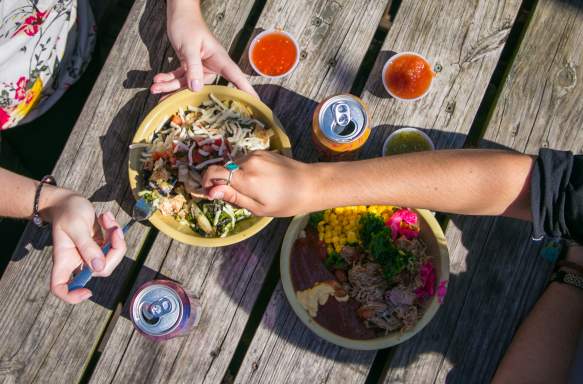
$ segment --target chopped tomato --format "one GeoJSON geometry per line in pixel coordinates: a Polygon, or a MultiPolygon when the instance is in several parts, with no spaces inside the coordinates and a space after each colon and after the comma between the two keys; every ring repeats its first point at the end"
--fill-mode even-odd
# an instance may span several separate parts
{"type": "Polygon", "coordinates": [[[219,138],[215,140],[214,144],[220,146],[222,143],[222,138],[219,138]]]}
{"type": "Polygon", "coordinates": [[[198,151],[193,151],[192,156],[192,163],[194,164],[198,164],[204,161],[204,160],[203,156],[198,153],[198,151]]]}
{"type": "Polygon", "coordinates": [[[181,117],[177,114],[176,114],[172,116],[171,121],[173,123],[179,125],[183,124],[183,121],[181,117]]]}
{"type": "Polygon", "coordinates": [[[153,152],[152,156],[152,160],[155,161],[156,161],[161,158],[167,158],[165,159],[171,158],[173,154],[173,150],[171,149],[170,149],[166,151],[154,152],[153,152]]]}

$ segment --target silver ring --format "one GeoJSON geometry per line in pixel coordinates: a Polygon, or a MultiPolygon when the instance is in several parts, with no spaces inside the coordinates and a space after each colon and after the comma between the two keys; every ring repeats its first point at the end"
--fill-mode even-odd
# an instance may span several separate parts
{"type": "Polygon", "coordinates": [[[233,173],[239,170],[239,166],[233,161],[231,160],[226,163],[225,162],[224,168],[228,170],[229,172],[226,185],[228,186],[232,185],[231,184],[233,173]]]}

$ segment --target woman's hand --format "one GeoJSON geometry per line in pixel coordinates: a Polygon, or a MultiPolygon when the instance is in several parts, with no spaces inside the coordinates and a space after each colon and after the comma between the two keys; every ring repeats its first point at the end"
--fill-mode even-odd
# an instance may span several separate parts
{"type": "Polygon", "coordinates": [[[43,190],[41,197],[41,214],[44,220],[52,223],[53,249],[53,267],[51,275],[51,290],[56,296],[69,303],[75,304],[90,298],[92,294],[88,288],[81,288],[69,292],[67,285],[73,272],[84,263],[91,266],[94,276],[109,276],[122,259],[126,252],[126,246],[121,229],[112,214],[108,212],[97,218],[92,204],[85,198],[71,191],[47,186],[43,190]],[[101,243],[111,242],[111,249],[105,256],[95,239],[99,239],[101,243]],[[106,231],[102,242],[102,238],[101,228],[106,231]]]}
{"type": "Polygon", "coordinates": [[[167,27],[169,39],[180,60],[181,66],[172,72],[157,74],[154,78],[154,83],[150,89],[153,94],[171,92],[186,87],[194,91],[199,91],[205,83],[212,83],[218,74],[240,89],[252,95],[257,97],[257,94],[237,64],[231,59],[226,51],[209,30],[201,14],[199,0],[168,0],[167,7],[167,27]]]}
{"type": "Polygon", "coordinates": [[[236,161],[240,169],[233,174],[230,186],[224,185],[229,173],[223,166],[210,166],[203,178],[203,187],[207,189],[209,196],[214,199],[222,200],[247,209],[257,216],[271,216],[284,217],[309,212],[314,209],[318,196],[318,164],[307,164],[299,162],[281,155],[263,151],[256,151],[236,161]]]}

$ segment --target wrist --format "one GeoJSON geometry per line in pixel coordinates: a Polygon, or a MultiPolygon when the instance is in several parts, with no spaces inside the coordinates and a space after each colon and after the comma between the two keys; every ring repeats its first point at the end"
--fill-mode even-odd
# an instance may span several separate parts
{"type": "Polygon", "coordinates": [[[45,185],[43,189],[39,199],[39,213],[43,221],[48,222],[52,222],[55,217],[55,214],[59,206],[61,206],[65,200],[78,195],[78,194],[70,190],[49,185],[45,185]]]}
{"type": "Polygon", "coordinates": [[[194,18],[194,21],[204,21],[201,11],[200,6],[200,0],[167,0],[167,24],[170,25],[172,20],[187,17],[194,18]]]}
{"type": "Polygon", "coordinates": [[[335,188],[331,188],[334,184],[334,163],[313,163],[305,164],[306,168],[304,172],[306,176],[308,188],[307,192],[308,194],[306,199],[302,199],[309,205],[305,209],[306,212],[314,212],[319,211],[333,207],[336,207],[336,197],[334,194],[335,188]]]}

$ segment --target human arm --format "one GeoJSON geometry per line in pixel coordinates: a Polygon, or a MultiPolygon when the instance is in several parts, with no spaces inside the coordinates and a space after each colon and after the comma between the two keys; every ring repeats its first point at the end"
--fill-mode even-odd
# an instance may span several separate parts
{"type": "MultiPolygon", "coordinates": [[[[583,290],[569,285],[554,282],[550,284],[525,320],[520,326],[507,352],[501,362],[494,378],[494,383],[567,383],[573,359],[583,328],[583,290]]],[[[567,260],[583,266],[583,246],[575,246],[568,249],[567,260]]]]}
{"type": "Polygon", "coordinates": [[[160,93],[171,92],[186,87],[194,91],[200,90],[205,83],[210,83],[219,75],[230,81],[240,89],[252,95],[257,96],[255,91],[239,67],[229,56],[227,52],[208,29],[201,12],[199,0],[167,0],[167,30],[169,39],[181,63],[179,68],[171,72],[157,74],[154,78],[154,82],[150,89],[152,93],[160,93]]]}
{"type": "Polygon", "coordinates": [[[530,174],[534,161],[533,157],[512,152],[495,150],[447,150],[409,154],[349,162],[306,164],[268,152],[256,152],[238,161],[241,168],[233,177],[232,188],[218,184],[215,180],[226,179],[228,172],[221,167],[213,166],[205,173],[203,182],[211,197],[220,198],[249,209],[258,215],[279,216],[290,216],[340,206],[374,204],[389,204],[422,208],[453,213],[481,215],[504,215],[527,220],[531,219],[529,187],[530,174]]]}
{"type": "MultiPolygon", "coordinates": [[[[51,274],[51,289],[54,294],[65,301],[71,303],[77,303],[87,299],[91,296],[91,291],[87,287],[68,292],[67,284],[72,273],[84,262],[92,267],[95,276],[108,276],[125,255],[126,247],[121,230],[111,213],[104,214],[97,218],[92,204],[82,196],[70,190],[54,187],[50,185],[43,185],[39,199],[39,212],[42,219],[52,224],[53,247],[53,268],[51,274]],[[106,231],[105,240],[111,241],[112,247],[105,256],[93,237],[100,235],[100,226],[106,231]]],[[[0,216],[25,219],[30,219],[33,214],[33,206],[36,190],[39,182],[0,168],[0,216]]]]}

